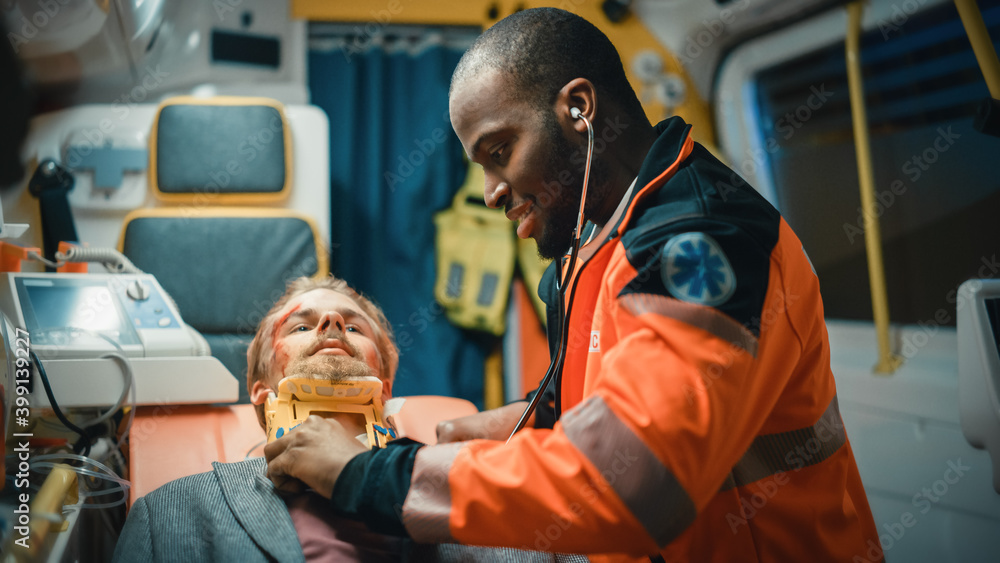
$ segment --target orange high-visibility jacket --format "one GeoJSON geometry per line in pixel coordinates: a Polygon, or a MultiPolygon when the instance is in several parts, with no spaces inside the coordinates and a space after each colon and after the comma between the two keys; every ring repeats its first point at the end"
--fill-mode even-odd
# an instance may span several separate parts
{"type": "MultiPolygon", "coordinates": [[[[346,514],[365,519],[374,530],[405,534],[420,542],[455,542],[559,552],[662,558],[666,561],[881,561],[877,533],[838,408],[818,280],[797,237],[772,206],[690,137],[690,127],[677,117],[658,124],[659,137],[643,164],[627,208],[604,239],[589,242],[569,307],[568,352],[554,398],[555,427],[525,429],[508,444],[485,440],[434,446],[406,444],[360,455],[348,464],[334,491],[333,502],[346,514]]],[[[550,307],[550,343],[559,329],[554,303],[554,270],[541,282],[550,307]]]]}

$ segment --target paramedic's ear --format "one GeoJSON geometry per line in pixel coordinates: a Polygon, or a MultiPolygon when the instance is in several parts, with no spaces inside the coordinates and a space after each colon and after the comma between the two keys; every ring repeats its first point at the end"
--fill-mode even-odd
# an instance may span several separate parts
{"type": "Polygon", "coordinates": [[[263,405],[266,401],[268,396],[272,391],[270,387],[265,383],[261,381],[255,381],[250,392],[250,399],[252,404],[257,405],[263,405]]]}
{"type": "Polygon", "coordinates": [[[588,129],[585,123],[596,119],[596,113],[598,105],[596,87],[587,79],[580,77],[571,80],[564,85],[556,95],[553,106],[559,121],[564,128],[572,129],[581,134],[588,135],[588,129]]]}

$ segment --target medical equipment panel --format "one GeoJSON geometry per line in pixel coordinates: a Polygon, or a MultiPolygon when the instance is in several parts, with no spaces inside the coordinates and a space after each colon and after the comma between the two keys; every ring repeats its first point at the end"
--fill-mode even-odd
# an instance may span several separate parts
{"type": "MultiPolygon", "coordinates": [[[[239,385],[235,377],[213,356],[206,340],[199,332],[185,324],[172,299],[151,274],[88,274],[7,272],[0,275],[0,305],[6,320],[4,334],[9,348],[15,340],[14,331],[21,331],[46,371],[55,395],[63,407],[99,407],[117,403],[124,381],[134,380],[136,405],[225,403],[239,400],[239,385]]],[[[31,393],[31,405],[37,408],[51,407],[46,393],[31,393]]]]}
{"type": "Polygon", "coordinates": [[[97,357],[112,348],[112,341],[118,343],[128,357],[196,355],[207,347],[199,335],[184,326],[172,302],[153,276],[146,274],[101,275],[97,274],[71,274],[5,273],[0,281],[0,303],[13,317],[14,324],[25,328],[32,336],[33,347],[43,358],[82,358],[97,357]]]}
{"type": "Polygon", "coordinates": [[[956,306],[957,320],[959,382],[959,408],[962,431],[969,443],[978,448],[987,449],[992,461],[994,489],[1000,494],[1000,280],[971,279],[959,286],[956,306]]]}

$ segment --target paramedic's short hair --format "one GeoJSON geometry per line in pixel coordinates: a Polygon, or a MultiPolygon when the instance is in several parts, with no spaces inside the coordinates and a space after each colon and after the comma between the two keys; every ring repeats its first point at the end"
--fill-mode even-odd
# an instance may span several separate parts
{"type": "Polygon", "coordinates": [[[521,11],[506,17],[484,31],[462,57],[452,77],[451,88],[490,69],[503,73],[510,80],[508,91],[516,99],[536,103],[538,108],[550,108],[563,85],[576,78],[584,78],[593,83],[599,94],[608,96],[623,113],[634,120],[647,120],[642,107],[626,76],[619,53],[604,33],[585,19],[566,11],[554,8],[535,8],[521,11]]]}
{"type": "MultiPolygon", "coordinates": [[[[285,292],[270,309],[261,322],[247,352],[248,367],[247,376],[247,387],[250,391],[254,383],[265,378],[269,374],[274,362],[273,339],[273,327],[277,314],[289,300],[299,295],[318,289],[328,289],[345,295],[355,301],[362,311],[374,320],[375,324],[372,328],[375,335],[375,343],[381,359],[381,372],[378,377],[386,381],[393,381],[398,366],[399,352],[394,340],[392,328],[381,309],[367,298],[353,289],[343,280],[332,276],[316,279],[308,277],[301,277],[289,282],[285,292]]],[[[258,417],[263,421],[263,405],[257,405],[258,417]]]]}

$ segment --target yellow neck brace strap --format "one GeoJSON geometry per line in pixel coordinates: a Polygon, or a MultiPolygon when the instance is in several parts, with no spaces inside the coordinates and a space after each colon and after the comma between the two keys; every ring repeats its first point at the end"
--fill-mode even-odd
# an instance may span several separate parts
{"type": "Polygon", "coordinates": [[[347,413],[359,414],[365,417],[368,444],[373,447],[384,448],[387,442],[396,437],[396,432],[383,418],[382,381],[374,377],[369,379],[333,382],[328,380],[293,377],[287,377],[279,382],[277,395],[270,393],[265,404],[265,416],[268,443],[279,438],[300,424],[312,414],[347,413]]]}

